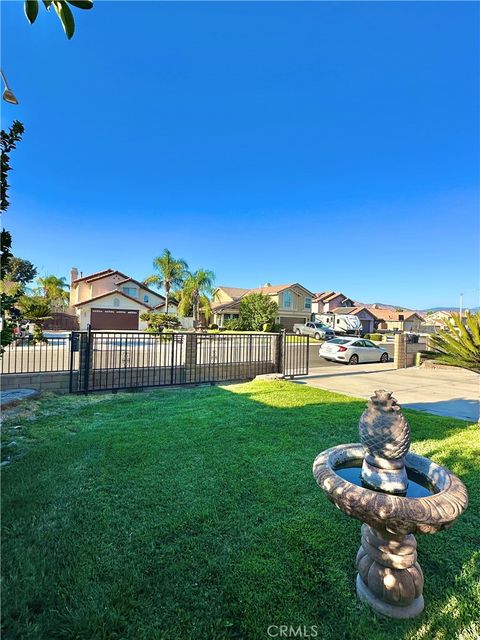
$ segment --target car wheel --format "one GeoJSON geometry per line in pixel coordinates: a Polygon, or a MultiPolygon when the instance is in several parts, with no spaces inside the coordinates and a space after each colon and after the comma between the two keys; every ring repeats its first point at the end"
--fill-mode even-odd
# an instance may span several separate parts
{"type": "Polygon", "coordinates": [[[355,365],[359,363],[359,358],[357,354],[352,354],[352,355],[349,360],[349,364],[351,365],[355,365]]]}
{"type": "Polygon", "coordinates": [[[320,335],[319,333],[315,333],[314,337],[316,340],[320,340],[321,338],[320,339],[320,335]]]}
{"type": "Polygon", "coordinates": [[[389,361],[389,355],[388,353],[384,353],[381,355],[380,362],[385,363],[389,361]]]}
{"type": "Polygon", "coordinates": [[[295,329],[295,334],[297,335],[301,335],[299,334],[301,333],[299,329],[297,329],[296,331],[295,329]]]}

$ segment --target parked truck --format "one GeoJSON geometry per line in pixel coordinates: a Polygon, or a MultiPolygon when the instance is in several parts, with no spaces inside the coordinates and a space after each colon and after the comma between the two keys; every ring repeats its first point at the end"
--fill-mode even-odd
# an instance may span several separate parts
{"type": "Polygon", "coordinates": [[[330,328],[335,334],[344,335],[360,335],[363,328],[361,322],[357,316],[350,314],[334,314],[332,311],[320,314],[316,314],[315,318],[315,322],[319,322],[330,328]]]}
{"type": "Polygon", "coordinates": [[[295,323],[293,327],[293,331],[298,335],[308,335],[315,338],[319,340],[328,340],[335,337],[334,331],[328,326],[320,322],[315,322],[311,321],[304,324],[295,323]]]}

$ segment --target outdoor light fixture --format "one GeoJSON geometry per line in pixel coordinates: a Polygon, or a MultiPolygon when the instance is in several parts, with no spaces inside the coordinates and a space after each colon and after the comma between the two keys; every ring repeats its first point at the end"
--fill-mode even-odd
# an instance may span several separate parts
{"type": "Polygon", "coordinates": [[[8,83],[4,74],[2,70],[0,70],[0,73],[3,81],[5,85],[5,89],[2,96],[5,101],[11,104],[18,105],[19,103],[15,95],[8,85],[8,83]]]}

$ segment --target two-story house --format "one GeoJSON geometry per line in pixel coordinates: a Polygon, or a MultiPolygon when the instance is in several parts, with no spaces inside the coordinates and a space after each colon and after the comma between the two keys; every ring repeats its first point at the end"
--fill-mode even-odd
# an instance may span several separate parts
{"type": "Polygon", "coordinates": [[[252,289],[219,286],[214,291],[212,304],[213,322],[222,327],[226,320],[239,317],[241,299],[250,293],[261,293],[268,296],[278,304],[278,315],[275,321],[290,331],[295,323],[303,323],[310,320],[312,309],[312,301],[313,293],[298,283],[282,285],[272,285],[268,283],[263,286],[252,289]]]}
{"type": "MultiPolygon", "coordinates": [[[[103,330],[115,329],[120,330],[143,330],[148,325],[138,317],[144,312],[154,310],[165,313],[165,298],[142,283],[117,270],[110,269],[84,276],[75,268],[71,269],[70,307],[78,317],[80,330],[85,330],[90,323],[92,329],[103,330]]],[[[176,313],[176,303],[169,302],[169,313],[176,313]]]]}
{"type": "Polygon", "coordinates": [[[330,291],[315,293],[312,299],[312,314],[318,314],[330,312],[334,309],[341,307],[351,307],[355,305],[354,301],[340,292],[330,291]]]}

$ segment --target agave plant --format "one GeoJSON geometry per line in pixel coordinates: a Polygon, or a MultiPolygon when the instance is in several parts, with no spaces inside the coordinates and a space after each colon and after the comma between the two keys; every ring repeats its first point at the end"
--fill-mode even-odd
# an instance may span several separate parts
{"type": "Polygon", "coordinates": [[[451,319],[447,320],[445,329],[432,337],[432,347],[440,354],[437,360],[446,364],[462,367],[476,372],[480,372],[480,313],[471,314],[467,311],[465,323],[462,320],[459,314],[452,314],[451,319]]]}

